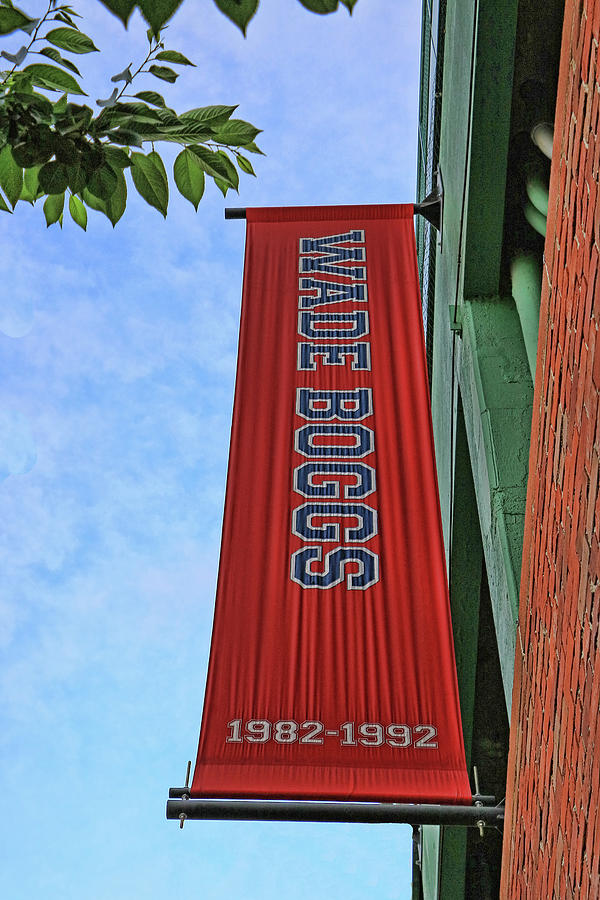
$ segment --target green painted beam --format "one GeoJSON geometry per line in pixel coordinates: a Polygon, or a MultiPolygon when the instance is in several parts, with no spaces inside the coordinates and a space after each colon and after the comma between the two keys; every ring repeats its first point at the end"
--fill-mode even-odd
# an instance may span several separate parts
{"type": "Polygon", "coordinates": [[[442,831],[441,840],[441,862],[439,880],[439,898],[445,900],[465,900],[466,868],[467,829],[444,827],[442,831]]]}
{"type": "MultiPolygon", "coordinates": [[[[459,401],[457,411],[455,452],[450,579],[451,614],[464,743],[468,771],[471,767],[478,649],[479,614],[483,553],[468,443],[462,406],[459,401]]],[[[443,900],[464,900],[465,893],[467,830],[447,827],[442,829],[440,846],[441,860],[438,891],[443,900]]]]}
{"type": "MultiPolygon", "coordinates": [[[[463,727],[468,758],[471,750],[478,631],[468,616],[478,617],[482,555],[485,551],[508,706],[513,673],[517,591],[524,513],[527,457],[525,453],[525,480],[518,476],[513,484],[505,454],[513,452],[497,431],[526,433],[525,447],[530,443],[526,412],[518,428],[493,388],[493,341],[479,315],[463,307],[464,300],[499,293],[505,194],[518,0],[449,0],[446,13],[444,67],[439,162],[444,188],[444,220],[436,264],[432,397],[432,413],[442,519],[447,557],[451,567],[451,599],[463,727]],[[450,329],[448,306],[457,303],[460,318],[466,312],[462,339],[450,329]],[[457,379],[460,383],[466,430],[461,432],[457,379]],[[471,71],[471,52],[474,22],[476,27],[476,65],[471,71]]],[[[424,851],[423,879],[425,900],[464,900],[466,835],[430,827],[423,833],[424,851]]],[[[516,311],[516,369],[524,362],[530,390],[532,386],[516,311]]],[[[500,387],[506,383],[504,376],[512,368],[511,351],[505,346],[505,363],[495,365],[500,387]]],[[[505,323],[500,315],[495,322],[499,329],[508,324],[508,340],[515,338],[514,323],[509,314],[505,323]]],[[[532,399],[529,395],[529,423],[532,399]]]]}
{"type": "Polygon", "coordinates": [[[452,624],[463,733],[467,765],[470,771],[477,667],[480,598],[483,556],[483,549],[479,526],[477,504],[462,404],[458,404],[457,414],[454,479],[452,546],[450,573],[450,595],[452,624]]]}
{"type": "Polygon", "coordinates": [[[439,884],[441,849],[441,826],[424,825],[421,830],[422,838],[422,883],[424,900],[439,900],[439,884]]]}
{"type": "Polygon", "coordinates": [[[472,98],[472,115],[466,211],[464,226],[463,257],[463,292],[465,297],[497,294],[500,288],[500,266],[501,262],[507,166],[512,98],[514,61],[517,22],[518,0],[479,0],[477,29],[476,60],[472,98]]]}
{"type": "Polygon", "coordinates": [[[457,364],[479,516],[507,708],[510,713],[514,664],[516,626],[518,618],[520,573],[526,498],[533,389],[519,318],[512,298],[476,299],[464,304],[462,339],[457,364]]]}
{"type": "Polygon", "coordinates": [[[449,1],[446,9],[444,62],[440,135],[439,165],[443,181],[444,195],[444,213],[442,235],[442,247],[436,262],[436,294],[443,299],[444,308],[439,315],[436,307],[436,318],[442,317],[441,326],[447,331],[447,306],[456,301],[457,269],[461,252],[461,222],[465,165],[469,150],[467,140],[469,132],[469,104],[471,73],[470,51],[472,40],[475,0],[461,0],[454,2],[449,1]]]}
{"type": "Polygon", "coordinates": [[[504,211],[518,0],[456,0],[448,3],[446,15],[445,50],[439,162],[444,186],[444,217],[441,252],[436,269],[436,281],[449,304],[466,297],[497,294],[499,290],[504,211]],[[475,66],[471,67],[474,19],[477,14],[475,66]]]}

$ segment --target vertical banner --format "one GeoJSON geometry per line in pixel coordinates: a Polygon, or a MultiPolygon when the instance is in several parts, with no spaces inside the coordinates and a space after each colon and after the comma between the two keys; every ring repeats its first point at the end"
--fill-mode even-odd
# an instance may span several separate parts
{"type": "Polygon", "coordinates": [[[463,747],[434,456],[411,205],[326,208],[249,209],[238,368],[220,566],[207,689],[191,797],[319,799],[465,803],[471,800],[463,747]]]}

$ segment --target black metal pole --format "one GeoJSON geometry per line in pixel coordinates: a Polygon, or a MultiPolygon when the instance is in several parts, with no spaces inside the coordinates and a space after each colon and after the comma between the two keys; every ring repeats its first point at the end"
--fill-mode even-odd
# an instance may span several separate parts
{"type": "Polygon", "coordinates": [[[480,822],[490,826],[502,827],[504,816],[504,807],[443,805],[431,804],[371,803],[304,801],[223,800],[169,799],[167,803],[167,819],[179,820],[190,819],[212,820],[337,822],[426,824],[456,826],[477,826],[480,822]]]}
{"type": "MultiPolygon", "coordinates": [[[[429,221],[439,230],[440,222],[441,198],[436,194],[432,194],[423,201],[413,205],[415,215],[419,214],[422,215],[429,221]]],[[[225,219],[246,219],[246,208],[224,208],[225,219]]]]}

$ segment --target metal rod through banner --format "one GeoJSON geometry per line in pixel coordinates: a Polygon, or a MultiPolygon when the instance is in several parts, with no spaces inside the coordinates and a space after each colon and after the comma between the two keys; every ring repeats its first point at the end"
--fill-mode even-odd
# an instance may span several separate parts
{"type": "MultiPolygon", "coordinates": [[[[441,205],[441,197],[436,194],[428,197],[420,203],[413,204],[414,212],[415,215],[422,215],[429,221],[439,230],[440,225],[441,205]]],[[[225,219],[246,219],[246,208],[225,208],[224,213],[225,219]]]]}
{"type": "Polygon", "coordinates": [[[480,824],[502,828],[505,808],[493,806],[460,806],[429,804],[297,801],[169,799],[167,803],[166,819],[181,820],[299,821],[320,822],[399,823],[419,825],[423,824],[476,827],[480,824]]]}

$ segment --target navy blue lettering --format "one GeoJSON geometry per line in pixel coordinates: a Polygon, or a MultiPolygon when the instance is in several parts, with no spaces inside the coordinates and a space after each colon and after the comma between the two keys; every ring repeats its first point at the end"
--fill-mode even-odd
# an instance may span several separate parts
{"type": "Polygon", "coordinates": [[[351,564],[358,567],[358,571],[351,572],[346,575],[347,589],[352,590],[364,590],[376,583],[379,579],[379,560],[377,555],[371,551],[361,547],[339,547],[328,552],[323,560],[322,546],[302,548],[293,554],[291,560],[291,580],[307,588],[328,589],[344,581],[346,565],[351,564]],[[312,572],[312,565],[315,561],[321,563],[323,571],[319,573],[312,572]]]}
{"type": "MultiPolygon", "coordinates": [[[[346,233],[315,238],[300,238],[300,254],[319,252],[328,252],[336,247],[334,246],[344,243],[364,243],[364,230],[353,230],[346,233]]],[[[364,259],[364,256],[357,256],[352,259],[364,259]]],[[[360,252],[363,248],[358,248],[360,252]]]]}
{"type": "Polygon", "coordinates": [[[344,483],[343,488],[343,499],[363,499],[375,491],[375,472],[373,468],[364,463],[355,462],[351,463],[341,462],[307,462],[295,468],[293,486],[295,491],[308,498],[340,498],[340,478],[354,477],[355,484],[344,483]]]}
{"type": "Polygon", "coordinates": [[[305,541],[340,542],[340,524],[332,519],[349,517],[357,520],[358,524],[353,527],[344,527],[344,541],[348,543],[357,542],[363,543],[377,534],[377,514],[375,510],[363,503],[353,504],[331,503],[322,503],[314,502],[305,504],[293,510],[293,522],[292,529],[293,533],[305,541]],[[315,525],[315,520],[325,520],[319,525],[315,525]]]}
{"type": "Polygon", "coordinates": [[[358,339],[369,333],[369,320],[367,311],[356,311],[345,313],[318,313],[310,311],[299,312],[298,331],[302,336],[311,339],[358,339]],[[314,328],[317,323],[325,323],[334,326],[330,328],[314,328]]]}
{"type": "Polygon", "coordinates": [[[309,278],[300,278],[299,287],[303,295],[310,290],[310,295],[299,297],[299,308],[311,308],[319,305],[337,303],[348,301],[355,302],[367,302],[367,284],[349,284],[309,278]],[[312,295],[312,291],[316,291],[316,295],[312,295]]]}
{"type": "Polygon", "coordinates": [[[347,356],[351,358],[351,367],[352,371],[370,370],[370,342],[362,342],[346,345],[298,343],[298,371],[315,371],[317,367],[316,356],[322,357],[322,366],[345,365],[347,356]]]}
{"type": "Polygon", "coordinates": [[[306,457],[337,458],[361,458],[372,452],[374,448],[374,435],[372,430],[361,424],[345,425],[309,424],[295,430],[295,449],[306,457]],[[331,439],[336,437],[344,439],[344,444],[331,439]],[[326,438],[315,444],[315,438],[326,438]]]}
{"type": "Polygon", "coordinates": [[[355,421],[363,419],[372,414],[372,388],[361,388],[346,390],[317,390],[310,388],[298,388],[297,393],[296,413],[309,421],[324,421],[336,418],[343,421],[355,421]]]}

